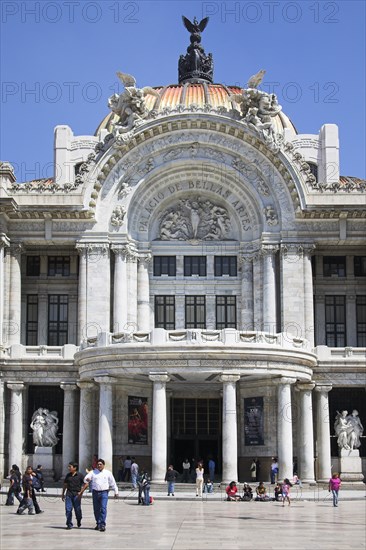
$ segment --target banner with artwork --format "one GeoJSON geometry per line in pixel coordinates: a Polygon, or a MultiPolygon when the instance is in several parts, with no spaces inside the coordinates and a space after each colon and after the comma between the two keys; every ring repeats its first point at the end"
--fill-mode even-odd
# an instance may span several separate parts
{"type": "Polygon", "coordinates": [[[264,445],[264,429],[263,406],[263,397],[244,398],[244,420],[245,442],[246,446],[264,445]]]}
{"type": "Polygon", "coordinates": [[[148,445],[148,399],[145,397],[128,396],[128,442],[132,444],[148,445]]]}

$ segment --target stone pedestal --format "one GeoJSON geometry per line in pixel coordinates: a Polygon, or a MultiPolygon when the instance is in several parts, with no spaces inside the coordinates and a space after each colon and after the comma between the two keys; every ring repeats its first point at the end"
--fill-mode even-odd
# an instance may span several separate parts
{"type": "Polygon", "coordinates": [[[53,460],[54,460],[54,456],[53,447],[44,447],[36,446],[34,451],[33,460],[33,464],[34,471],[38,465],[42,465],[42,471],[45,482],[49,481],[53,481],[55,476],[53,460]]]}
{"type": "Polygon", "coordinates": [[[364,477],[362,473],[362,461],[358,450],[352,450],[340,449],[340,476],[343,482],[362,482],[364,477]]]}

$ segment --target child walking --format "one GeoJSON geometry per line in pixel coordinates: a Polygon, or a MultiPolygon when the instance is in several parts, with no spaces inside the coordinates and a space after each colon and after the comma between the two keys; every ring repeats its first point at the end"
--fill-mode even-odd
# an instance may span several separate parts
{"type": "Polygon", "coordinates": [[[283,508],[285,505],[285,503],[286,499],[288,502],[289,507],[291,503],[290,498],[290,488],[292,487],[292,483],[290,482],[288,478],[285,478],[283,483],[282,486],[282,494],[283,508]]]}

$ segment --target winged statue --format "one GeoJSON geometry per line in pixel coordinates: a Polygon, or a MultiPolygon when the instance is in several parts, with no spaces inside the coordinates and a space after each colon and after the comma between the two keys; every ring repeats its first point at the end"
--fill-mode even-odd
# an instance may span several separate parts
{"type": "Polygon", "coordinates": [[[199,23],[195,16],[193,22],[193,23],[187,18],[184,16],[182,16],[183,23],[185,27],[191,34],[195,34],[200,35],[206,27],[208,23],[209,19],[208,17],[204,18],[199,23]]]}
{"type": "Polygon", "coordinates": [[[262,69],[259,72],[252,76],[250,78],[247,85],[247,88],[257,88],[261,83],[263,79],[266,72],[266,71],[262,69]]]}

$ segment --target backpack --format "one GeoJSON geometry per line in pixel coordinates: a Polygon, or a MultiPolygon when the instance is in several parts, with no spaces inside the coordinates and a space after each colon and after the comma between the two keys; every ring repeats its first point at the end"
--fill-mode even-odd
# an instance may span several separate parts
{"type": "Polygon", "coordinates": [[[32,481],[32,487],[37,490],[40,489],[41,489],[41,484],[39,478],[37,476],[33,476],[32,481]]]}

